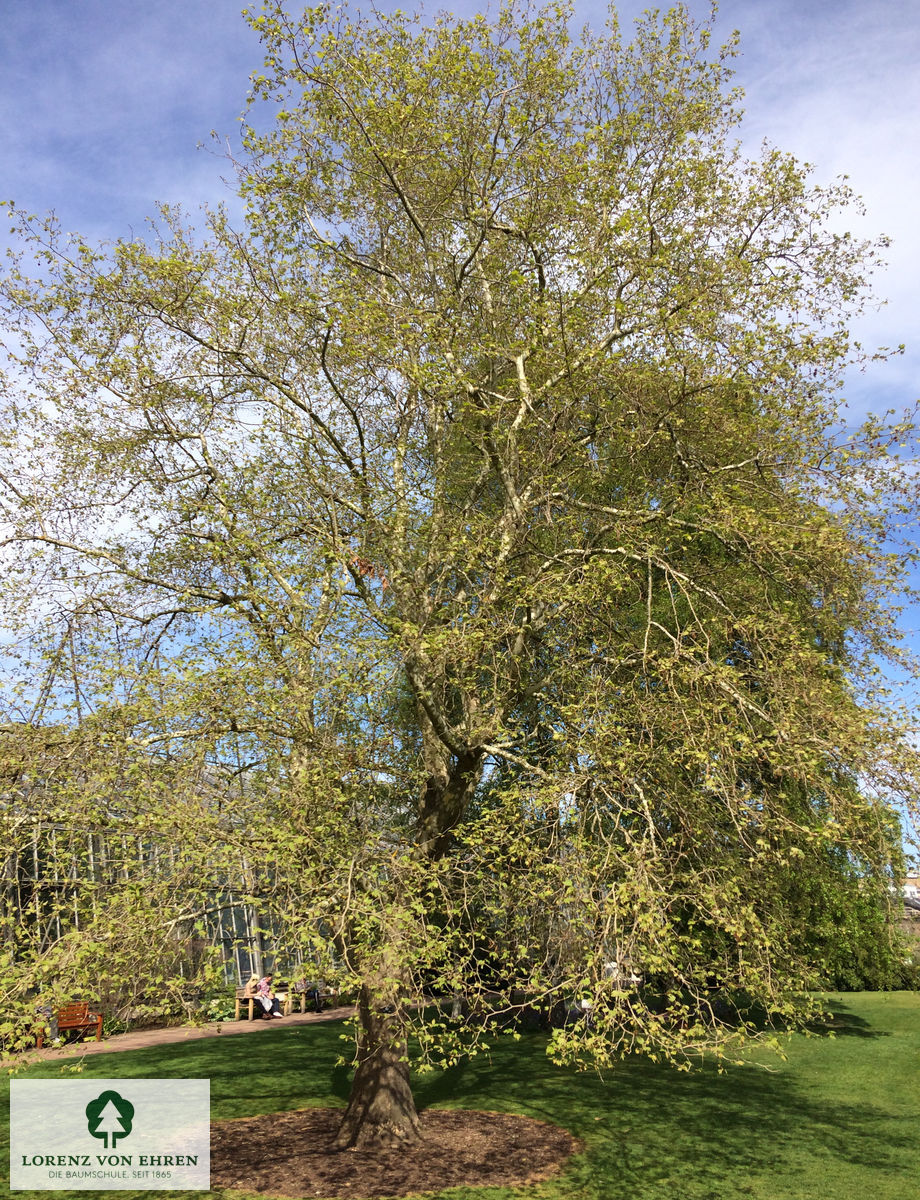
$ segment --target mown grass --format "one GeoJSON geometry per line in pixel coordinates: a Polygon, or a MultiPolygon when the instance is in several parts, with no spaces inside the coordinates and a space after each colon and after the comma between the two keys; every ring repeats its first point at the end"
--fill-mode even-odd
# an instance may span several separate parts
{"type": "MultiPolygon", "coordinates": [[[[530,1188],[460,1189],[437,1193],[437,1200],[731,1200],[916,1200],[920,1192],[920,993],[862,993],[831,997],[836,1036],[789,1037],[784,1061],[761,1050],[748,1055],[746,1065],[718,1072],[713,1064],[687,1075],[638,1059],[627,1062],[607,1079],[555,1067],[544,1057],[545,1040],[538,1034],[498,1043],[489,1062],[481,1058],[417,1082],[418,1104],[517,1112],[565,1126],[583,1140],[586,1148],[559,1179],[530,1188]]],[[[316,1025],[267,1031],[257,1036],[200,1040],[136,1052],[86,1057],[82,1073],[86,1077],[206,1077],[211,1079],[212,1117],[224,1119],[309,1106],[344,1105],[348,1088],[348,1070],[334,1065],[341,1048],[338,1025],[316,1025]]],[[[40,1063],[26,1071],[27,1078],[62,1077],[61,1064],[40,1063]]],[[[246,1193],[217,1191],[169,1193],[178,1200],[206,1196],[243,1200],[246,1193]]],[[[57,1192],[61,1200],[85,1200],[88,1192],[57,1192]]],[[[150,1192],[119,1192],[125,1200],[146,1200],[150,1192]]],[[[49,1192],[13,1192],[13,1196],[37,1200],[49,1192]]],[[[4,1127],[0,1134],[5,1157],[9,1141],[4,1127]]],[[[4,1195],[9,1175],[4,1161],[4,1195]]]]}

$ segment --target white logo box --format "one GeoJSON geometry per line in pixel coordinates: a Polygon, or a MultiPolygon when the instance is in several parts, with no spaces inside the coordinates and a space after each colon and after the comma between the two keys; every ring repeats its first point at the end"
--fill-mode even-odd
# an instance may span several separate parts
{"type": "Polygon", "coordinates": [[[126,1079],[10,1080],[10,1190],[208,1190],[210,1185],[210,1080],[197,1079],[126,1079]]]}

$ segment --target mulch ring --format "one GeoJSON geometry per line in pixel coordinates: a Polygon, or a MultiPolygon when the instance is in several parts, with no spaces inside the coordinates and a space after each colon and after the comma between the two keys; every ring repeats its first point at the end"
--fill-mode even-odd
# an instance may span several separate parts
{"type": "Polygon", "coordinates": [[[512,1186],[542,1181],[556,1174],[571,1154],[583,1147],[569,1132],[551,1124],[511,1114],[461,1110],[426,1110],[420,1114],[422,1141],[415,1147],[375,1153],[329,1150],[344,1110],[316,1108],[217,1123],[212,1126],[211,1155],[211,1187],[237,1189],[279,1197],[367,1198],[394,1197],[461,1186],[512,1186]]]}

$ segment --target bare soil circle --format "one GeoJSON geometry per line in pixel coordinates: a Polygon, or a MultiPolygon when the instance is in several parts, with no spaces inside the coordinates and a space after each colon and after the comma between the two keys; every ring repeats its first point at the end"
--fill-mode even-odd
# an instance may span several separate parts
{"type": "Polygon", "coordinates": [[[554,1125],[512,1114],[464,1110],[426,1110],[420,1114],[422,1140],[417,1146],[372,1154],[355,1151],[336,1151],[329,1148],[342,1117],[342,1110],[313,1108],[212,1124],[211,1153],[211,1188],[237,1189],[279,1197],[335,1197],[366,1198],[395,1197],[461,1186],[512,1186],[538,1182],[553,1176],[582,1145],[571,1133],[554,1125]]]}

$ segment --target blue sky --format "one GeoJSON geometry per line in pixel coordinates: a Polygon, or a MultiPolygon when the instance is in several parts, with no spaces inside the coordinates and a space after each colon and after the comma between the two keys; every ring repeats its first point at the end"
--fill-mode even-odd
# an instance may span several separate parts
{"type": "MultiPolygon", "coordinates": [[[[197,144],[208,142],[211,129],[235,140],[249,73],[260,65],[260,45],[241,18],[239,0],[7,0],[0,30],[0,195],[36,212],[54,208],[67,228],[98,236],[124,235],[140,228],[160,200],[190,207],[226,196],[227,164],[197,144]]],[[[908,356],[852,382],[855,407],[900,406],[914,397],[920,366],[920,223],[916,218],[916,194],[920,180],[920,71],[920,7],[915,0],[798,0],[723,0],[717,30],[742,32],[737,78],[746,91],[745,138],[753,150],[764,137],[815,164],[820,179],[847,173],[868,204],[865,232],[891,234],[890,268],[878,285],[890,305],[866,318],[858,330],[868,343],[914,343],[908,356]]],[[[606,7],[583,0],[576,5],[576,20],[602,23],[606,7]]],[[[644,5],[630,0],[619,8],[625,25],[644,5]]],[[[692,0],[691,10],[702,18],[709,7],[692,0]]],[[[467,13],[480,6],[466,0],[455,11],[467,13]]]]}
{"type": "MultiPolygon", "coordinates": [[[[193,208],[229,195],[222,181],[228,166],[206,148],[212,128],[235,141],[249,73],[260,65],[260,45],[240,16],[241,0],[12,0],[4,8],[0,40],[0,195],[34,211],[56,210],[66,228],[101,237],[125,235],[140,228],[160,200],[193,208]]],[[[854,409],[901,407],[920,393],[920,224],[916,216],[920,163],[920,72],[920,7],[915,0],[835,0],[723,0],[716,28],[722,33],[740,29],[742,53],[737,62],[738,80],[746,92],[744,138],[754,150],[763,137],[815,164],[820,179],[847,173],[870,209],[862,230],[890,235],[894,242],[879,290],[890,301],[885,309],[866,315],[857,332],[868,344],[909,344],[909,355],[853,379],[850,392],[854,409]]],[[[575,19],[600,24],[606,12],[602,4],[579,0],[575,19]]],[[[631,0],[619,7],[624,26],[644,5],[631,0]]],[[[692,0],[691,11],[703,18],[709,5],[692,0]]],[[[480,6],[467,0],[453,9],[465,14],[480,6]]]]}
{"type": "MultiPolygon", "coordinates": [[[[55,210],[65,228],[102,238],[130,235],[162,200],[194,210],[201,202],[232,198],[222,180],[228,164],[206,148],[212,128],[235,144],[250,72],[260,67],[260,46],[240,15],[240,0],[7,0],[0,29],[0,195],[34,211],[55,210]]],[[[763,137],[813,163],[820,181],[846,172],[870,210],[859,231],[893,237],[888,270],[877,282],[889,305],[866,315],[855,331],[868,345],[908,344],[908,354],[849,379],[848,396],[853,413],[910,405],[920,393],[920,221],[916,218],[920,161],[920,5],[914,0],[723,0],[717,23],[718,33],[742,32],[736,79],[746,91],[744,140],[755,151],[763,137]]],[[[602,4],[579,0],[575,21],[601,24],[606,12],[602,4]]],[[[619,7],[624,28],[644,5],[631,0],[619,7]]],[[[465,16],[480,6],[468,1],[451,7],[465,16]]],[[[691,11],[702,19],[709,5],[692,0],[691,11]]],[[[905,622],[920,627],[920,614],[909,613],[905,622]]],[[[377,0],[380,8],[396,7],[391,0],[377,0]]]]}

